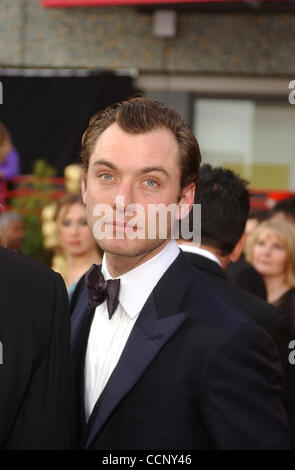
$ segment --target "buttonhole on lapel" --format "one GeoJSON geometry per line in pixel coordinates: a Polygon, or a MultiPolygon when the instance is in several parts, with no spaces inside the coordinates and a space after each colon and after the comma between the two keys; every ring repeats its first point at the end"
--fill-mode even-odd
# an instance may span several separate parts
{"type": "Polygon", "coordinates": [[[159,335],[152,337],[149,338],[150,341],[153,341],[158,339],[162,339],[164,336],[164,334],[159,334],[159,335]]]}

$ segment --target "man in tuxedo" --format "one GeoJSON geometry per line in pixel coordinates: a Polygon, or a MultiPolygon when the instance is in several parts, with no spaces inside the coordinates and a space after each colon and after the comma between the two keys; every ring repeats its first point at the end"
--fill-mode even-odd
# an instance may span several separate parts
{"type": "Polygon", "coordinates": [[[186,216],[193,203],[195,187],[199,172],[200,154],[196,139],[175,110],[152,100],[137,98],[111,106],[93,117],[82,139],[82,155],[84,170],[82,181],[82,194],[87,207],[88,222],[104,254],[102,266],[94,265],[80,281],[72,298],[72,346],[78,393],[78,419],[80,446],[86,449],[174,450],[179,449],[288,449],[289,433],[285,414],[281,400],[281,378],[279,360],[271,338],[225,297],[218,295],[200,279],[171,236],[173,225],[186,216]],[[151,222],[151,208],[167,208],[172,205],[175,211],[170,213],[161,210],[151,222]],[[161,232],[166,223],[166,236],[161,232]]]}
{"type": "MultiPolygon", "coordinates": [[[[251,318],[271,335],[279,350],[284,374],[284,401],[288,416],[291,429],[295,429],[294,419],[295,413],[295,366],[289,363],[288,358],[290,352],[288,343],[295,338],[289,326],[289,319],[285,312],[267,303],[256,296],[237,286],[228,279],[226,268],[230,262],[234,262],[239,259],[245,243],[245,227],[249,212],[250,198],[247,188],[247,182],[230,170],[219,167],[214,168],[207,164],[201,167],[197,191],[195,195],[195,204],[201,204],[202,212],[201,237],[201,245],[197,246],[191,241],[181,241],[180,245],[187,259],[198,271],[203,277],[204,281],[212,285],[228,297],[244,311],[251,318]]],[[[192,217],[189,213],[191,230],[193,225],[192,217]]]]}
{"type": "Polygon", "coordinates": [[[69,449],[75,447],[74,392],[74,382],[70,344],[70,322],[66,290],[61,277],[46,267],[16,252],[0,247],[0,296],[1,300],[0,321],[0,449],[29,450],[69,449]]]}
{"type": "MultiPolygon", "coordinates": [[[[220,167],[214,167],[207,164],[201,166],[197,190],[195,194],[195,204],[200,204],[202,212],[201,237],[200,247],[190,240],[183,240],[179,242],[181,248],[185,253],[185,257],[209,279],[221,290],[243,309],[246,309],[248,314],[271,334],[276,330],[277,322],[283,313],[282,311],[261,300],[235,284],[229,281],[226,270],[230,262],[234,263],[240,258],[246,239],[245,228],[250,206],[250,197],[247,188],[247,182],[230,170],[220,167]]],[[[189,213],[191,233],[193,230],[193,224],[192,213],[189,213]]]]}

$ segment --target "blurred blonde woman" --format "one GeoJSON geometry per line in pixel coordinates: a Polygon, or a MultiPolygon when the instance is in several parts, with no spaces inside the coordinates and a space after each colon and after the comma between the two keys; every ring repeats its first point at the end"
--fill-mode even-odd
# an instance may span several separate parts
{"type": "Polygon", "coordinates": [[[57,225],[57,230],[59,247],[65,258],[66,262],[66,273],[64,277],[70,299],[77,283],[84,273],[88,271],[92,264],[100,264],[102,259],[102,255],[92,234],[87,224],[86,215],[86,209],[80,195],[69,194],[60,199],[57,206],[55,217],[57,225]]]}
{"type": "Polygon", "coordinates": [[[274,218],[265,221],[258,225],[251,237],[248,246],[246,254],[247,260],[252,263],[258,272],[263,276],[267,292],[267,301],[279,307],[287,312],[295,323],[295,230],[294,226],[287,221],[281,218],[274,218]]]}
{"type": "Polygon", "coordinates": [[[20,171],[19,158],[19,154],[13,146],[10,135],[7,129],[4,124],[0,120],[0,204],[2,201],[3,185],[3,181],[6,181],[18,175],[20,171]]]}
{"type": "Polygon", "coordinates": [[[273,331],[275,331],[276,343],[280,353],[283,371],[283,392],[284,404],[287,412],[291,435],[292,449],[295,449],[295,396],[294,392],[295,388],[295,366],[290,364],[289,359],[290,350],[289,347],[290,341],[294,340],[295,326],[295,229],[293,225],[285,219],[281,217],[274,217],[259,224],[251,236],[246,254],[248,259],[260,273],[263,277],[265,282],[267,293],[267,300],[284,311],[286,315],[282,315],[273,327],[273,331]]]}

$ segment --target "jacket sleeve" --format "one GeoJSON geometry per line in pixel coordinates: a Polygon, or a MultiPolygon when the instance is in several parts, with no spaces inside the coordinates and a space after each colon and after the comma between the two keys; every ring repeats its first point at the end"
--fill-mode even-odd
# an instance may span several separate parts
{"type": "Polygon", "coordinates": [[[260,328],[253,324],[238,325],[224,334],[217,345],[212,350],[203,368],[200,381],[200,394],[201,412],[207,429],[216,449],[245,450],[253,450],[290,449],[290,438],[286,415],[282,402],[281,373],[277,349],[269,335],[260,328]]]}

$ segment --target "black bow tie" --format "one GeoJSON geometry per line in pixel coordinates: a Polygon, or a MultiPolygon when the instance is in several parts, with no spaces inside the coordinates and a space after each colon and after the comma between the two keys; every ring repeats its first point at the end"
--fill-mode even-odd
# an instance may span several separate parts
{"type": "Polygon", "coordinates": [[[118,298],[120,286],[120,279],[111,279],[106,281],[101,271],[101,265],[92,264],[92,266],[86,275],[86,283],[88,290],[88,307],[92,309],[101,304],[105,299],[107,302],[107,304],[110,320],[117,307],[119,302],[118,298]]]}

